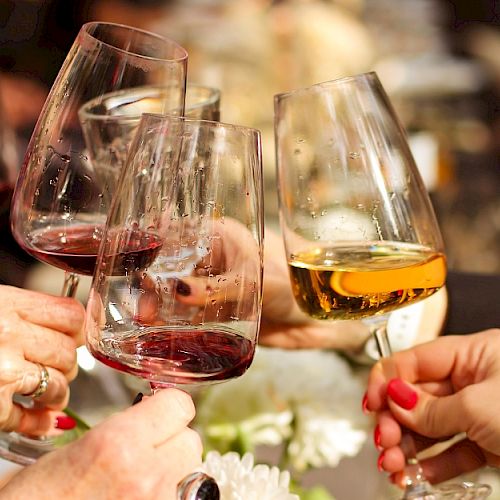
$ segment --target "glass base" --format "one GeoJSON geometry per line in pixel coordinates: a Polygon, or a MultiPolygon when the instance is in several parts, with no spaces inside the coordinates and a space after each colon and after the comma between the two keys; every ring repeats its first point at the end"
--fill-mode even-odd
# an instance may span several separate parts
{"type": "Polygon", "coordinates": [[[419,491],[418,487],[411,490],[406,491],[401,500],[478,500],[485,499],[490,495],[492,491],[490,486],[483,484],[476,484],[468,482],[461,482],[463,483],[451,484],[445,484],[437,486],[433,486],[430,490],[419,491]]]}
{"type": "Polygon", "coordinates": [[[0,457],[17,464],[22,465],[30,465],[36,462],[38,458],[55,449],[52,439],[48,438],[35,438],[12,432],[10,433],[0,432],[0,457]]]}

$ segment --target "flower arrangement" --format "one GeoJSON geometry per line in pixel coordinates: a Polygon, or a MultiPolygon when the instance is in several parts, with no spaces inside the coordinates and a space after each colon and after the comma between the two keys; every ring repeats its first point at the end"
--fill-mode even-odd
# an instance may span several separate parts
{"type": "MultiPolygon", "coordinates": [[[[334,351],[318,350],[290,351],[258,347],[253,364],[244,376],[238,379],[207,388],[197,399],[197,418],[194,425],[203,437],[206,450],[216,450],[221,453],[236,452],[245,457],[248,452],[258,455],[258,446],[279,446],[282,451],[278,466],[282,470],[289,470],[292,475],[292,490],[300,481],[300,477],[307,469],[327,466],[335,468],[343,457],[352,457],[358,453],[366,439],[370,420],[359,410],[364,388],[363,383],[344,359],[334,351]]],[[[245,458],[243,469],[249,470],[249,458],[245,458]]],[[[332,498],[324,493],[320,496],[307,498],[332,498]]],[[[234,463],[235,455],[230,453],[228,460],[234,463]]],[[[260,495],[259,499],[274,498],[260,495]]],[[[226,498],[241,498],[234,495],[226,498]]]]}

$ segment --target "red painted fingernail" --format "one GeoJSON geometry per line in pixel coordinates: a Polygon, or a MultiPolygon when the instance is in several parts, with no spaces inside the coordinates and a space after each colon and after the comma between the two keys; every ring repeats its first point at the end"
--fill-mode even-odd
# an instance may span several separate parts
{"type": "Polygon", "coordinates": [[[369,414],[370,412],[370,410],[368,408],[368,397],[367,393],[365,393],[362,400],[362,410],[364,414],[369,414]]]}
{"type": "Polygon", "coordinates": [[[377,449],[381,450],[381,434],[379,425],[377,425],[374,430],[374,443],[377,449]]]}
{"type": "Polygon", "coordinates": [[[387,388],[387,392],[391,399],[398,405],[406,410],[410,410],[414,408],[418,401],[418,396],[416,392],[409,386],[405,382],[400,379],[392,379],[388,384],[387,388]]]}
{"type": "Polygon", "coordinates": [[[384,470],[383,465],[383,464],[385,457],[385,452],[382,452],[379,456],[377,462],[377,466],[379,471],[381,472],[384,470]]]}
{"type": "Polygon", "coordinates": [[[70,430],[76,427],[77,422],[71,417],[67,415],[63,415],[61,416],[57,416],[56,419],[55,424],[55,428],[63,430],[70,430]]]}

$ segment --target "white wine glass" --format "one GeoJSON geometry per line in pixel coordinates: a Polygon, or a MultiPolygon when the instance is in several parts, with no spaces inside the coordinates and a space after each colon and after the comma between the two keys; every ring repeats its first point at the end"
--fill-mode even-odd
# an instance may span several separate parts
{"type": "MultiPolygon", "coordinates": [[[[431,296],[446,284],[446,261],[441,234],[428,196],[409,149],[404,132],[376,74],[368,73],[323,83],[275,96],[275,128],[280,216],[293,292],[299,307],[313,318],[324,320],[344,320],[361,319],[368,324],[375,337],[380,357],[392,354],[386,328],[389,312],[431,296]]],[[[402,499],[484,499],[490,492],[489,486],[466,483],[433,487],[426,481],[418,461],[412,439],[407,435],[403,438],[408,446],[406,473],[406,489],[402,499]]]]}

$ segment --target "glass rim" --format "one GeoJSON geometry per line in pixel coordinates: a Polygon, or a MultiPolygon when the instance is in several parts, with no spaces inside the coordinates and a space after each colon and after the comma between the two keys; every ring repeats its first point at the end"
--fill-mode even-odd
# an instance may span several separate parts
{"type": "Polygon", "coordinates": [[[187,61],[188,57],[188,53],[186,49],[176,41],[172,39],[154,32],[118,23],[98,21],[92,21],[82,25],[79,33],[102,45],[132,57],[149,61],[163,61],[171,63],[187,61]],[[104,41],[100,39],[90,32],[91,27],[105,26],[122,29],[126,31],[137,32],[142,34],[169,44],[177,50],[181,54],[177,57],[167,58],[149,56],[125,49],[104,41]]]}
{"type": "Polygon", "coordinates": [[[280,93],[274,95],[274,99],[275,103],[290,97],[296,94],[305,93],[305,92],[319,88],[327,88],[357,80],[372,80],[379,81],[378,74],[374,71],[367,72],[351,75],[341,77],[331,80],[320,82],[307,86],[280,93]]]}
{"type": "Polygon", "coordinates": [[[145,122],[146,120],[155,119],[160,122],[163,122],[171,120],[181,121],[191,123],[197,123],[204,124],[213,128],[223,128],[242,131],[247,131],[255,134],[261,137],[261,132],[259,129],[252,127],[230,123],[211,120],[193,118],[184,116],[168,114],[148,113],[143,113],[141,117],[141,123],[145,122]]]}
{"type": "MultiPolygon", "coordinates": [[[[134,121],[140,120],[143,114],[159,114],[157,113],[146,113],[123,115],[119,114],[115,115],[101,114],[92,113],[88,109],[101,103],[104,98],[110,98],[130,95],[131,89],[121,89],[119,90],[107,93],[92,99],[83,104],[79,109],[78,114],[84,119],[90,119],[102,121],[108,121],[119,120],[123,122],[134,121]]],[[[195,83],[191,84],[187,83],[185,90],[186,97],[189,89],[204,89],[209,91],[209,97],[190,107],[186,107],[186,111],[189,109],[196,109],[207,104],[213,104],[221,98],[221,92],[218,88],[195,83]]],[[[147,86],[135,87],[131,88],[138,91],[142,89],[150,91],[146,97],[151,97],[158,91],[169,88],[167,86],[156,85],[154,86],[147,86]]]]}

